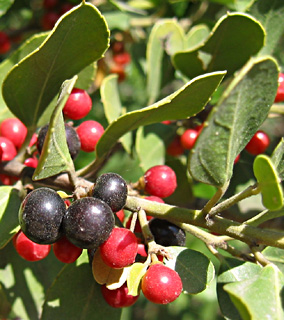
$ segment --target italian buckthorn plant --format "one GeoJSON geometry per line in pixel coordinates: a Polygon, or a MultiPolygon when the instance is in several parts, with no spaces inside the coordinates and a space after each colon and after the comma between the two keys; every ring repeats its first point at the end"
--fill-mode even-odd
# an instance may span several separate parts
{"type": "Polygon", "coordinates": [[[48,320],[53,319],[133,320],[170,319],[243,320],[284,319],[283,297],[284,283],[284,221],[283,198],[284,160],[283,74],[284,66],[284,2],[280,0],[132,1],[43,0],[39,1],[1,0],[0,5],[0,247],[0,319],[48,320]]]}

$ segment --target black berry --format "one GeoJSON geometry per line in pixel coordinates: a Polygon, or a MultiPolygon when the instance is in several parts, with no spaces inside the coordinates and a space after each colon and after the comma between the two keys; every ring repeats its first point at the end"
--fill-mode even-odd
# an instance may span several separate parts
{"type": "Polygon", "coordinates": [[[186,236],[185,231],[174,224],[166,220],[155,218],[151,220],[150,219],[149,226],[151,231],[154,237],[156,243],[157,243],[163,246],[185,246],[186,236]]]}
{"type": "Polygon", "coordinates": [[[127,185],[124,179],[119,175],[115,173],[107,173],[101,175],[97,180],[93,192],[93,197],[100,199],[107,203],[109,205],[113,212],[117,212],[123,208],[126,202],[127,194],[127,185]]]}
{"type": "MultiPolygon", "coordinates": [[[[80,150],[81,145],[79,137],[75,129],[67,124],[65,124],[65,127],[66,139],[69,151],[72,159],[74,160],[77,156],[80,150]]],[[[37,148],[39,153],[41,153],[46,135],[48,130],[49,125],[47,124],[41,128],[38,135],[37,144],[37,148]]]]}
{"type": "Polygon", "coordinates": [[[61,236],[61,226],[64,215],[66,211],[66,207],[64,202],[60,196],[54,190],[47,188],[40,188],[34,190],[28,194],[22,203],[19,212],[19,223],[24,234],[31,240],[39,244],[51,244],[56,242],[61,236]]]}
{"type": "Polygon", "coordinates": [[[63,220],[63,229],[69,241],[80,248],[93,249],[101,245],[109,237],[114,226],[114,214],[107,204],[99,199],[96,199],[92,197],[85,197],[77,200],[71,204],[67,210],[63,220]]]}

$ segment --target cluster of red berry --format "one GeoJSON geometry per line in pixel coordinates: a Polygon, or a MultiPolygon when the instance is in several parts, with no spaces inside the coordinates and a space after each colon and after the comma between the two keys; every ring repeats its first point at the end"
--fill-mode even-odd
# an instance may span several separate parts
{"type": "MultiPolygon", "coordinates": [[[[40,188],[30,191],[23,201],[19,211],[19,221],[21,229],[13,238],[14,245],[20,256],[29,261],[37,261],[46,257],[49,253],[52,245],[55,256],[64,263],[72,263],[81,255],[83,248],[98,253],[104,264],[113,269],[121,269],[133,265],[139,256],[138,247],[138,239],[134,233],[126,227],[115,227],[114,213],[122,210],[126,202],[128,190],[125,180],[116,173],[105,173],[98,178],[92,190],[92,195],[81,198],[71,202],[64,201],[60,194],[49,188],[40,188]]],[[[154,303],[165,304],[174,301],[180,294],[182,290],[182,281],[177,272],[157,261],[148,261],[141,282],[141,289],[146,298],[154,303]]],[[[167,196],[175,190],[176,184],[176,178],[174,173],[168,166],[157,166],[148,170],[143,177],[145,189],[163,196],[167,196]]],[[[150,229],[155,237],[155,241],[162,245],[185,245],[185,234],[183,230],[166,221],[158,219],[152,219],[150,229]]],[[[108,304],[116,308],[129,306],[137,301],[139,294],[135,296],[128,294],[127,282],[112,290],[106,285],[102,285],[102,294],[108,304]]],[[[92,255],[92,269],[96,270],[96,261],[92,255]]]]}
{"type": "MultiPolygon", "coordinates": [[[[75,159],[81,149],[86,152],[93,152],[98,141],[104,132],[103,126],[98,122],[94,120],[85,120],[75,130],[71,125],[65,124],[66,137],[69,150],[72,159],[75,159]]],[[[24,142],[27,134],[27,128],[18,118],[9,118],[2,121],[0,125],[0,161],[9,161],[14,158],[24,142]]],[[[84,118],[90,111],[92,107],[92,100],[86,91],[78,88],[74,88],[71,93],[63,109],[63,113],[66,119],[76,120],[84,118]]],[[[36,168],[38,163],[37,153],[41,154],[46,134],[48,130],[48,124],[39,130],[38,135],[34,134],[29,144],[30,147],[36,144],[37,151],[32,153],[30,156],[25,159],[24,164],[30,167],[36,168]]],[[[9,185],[13,184],[17,178],[1,174],[0,177],[2,184],[9,185]]]]}
{"type": "Polygon", "coordinates": [[[125,50],[125,46],[123,41],[114,41],[111,45],[112,59],[110,63],[109,69],[110,73],[113,73],[118,75],[118,81],[122,81],[125,80],[126,76],[125,68],[131,61],[131,57],[129,53],[125,50]]]}

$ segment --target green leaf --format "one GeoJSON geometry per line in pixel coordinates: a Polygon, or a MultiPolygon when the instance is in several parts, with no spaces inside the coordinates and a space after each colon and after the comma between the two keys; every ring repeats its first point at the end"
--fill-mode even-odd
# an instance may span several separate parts
{"type": "Polygon", "coordinates": [[[284,2],[281,0],[269,0],[271,1],[263,0],[257,0],[253,5],[250,10],[250,14],[251,14],[262,24],[265,29],[266,33],[266,38],[265,45],[259,53],[263,55],[268,54],[272,54],[278,43],[284,31],[283,18],[284,20],[284,2]]]}
{"type": "Polygon", "coordinates": [[[184,46],[184,34],[183,30],[176,20],[170,19],[165,19],[157,22],[151,31],[147,47],[147,51],[146,55],[147,63],[146,70],[147,68],[147,90],[150,104],[156,101],[159,95],[160,91],[161,82],[162,74],[161,72],[162,68],[162,60],[165,49],[169,55],[173,54],[177,51],[183,50],[184,46]]]}
{"type": "MultiPolygon", "coordinates": [[[[27,55],[33,51],[42,44],[42,43],[46,37],[47,37],[48,33],[44,33],[40,34],[34,35],[24,42],[18,49],[14,51],[12,55],[5,59],[0,65],[0,85],[2,86],[3,81],[12,67],[25,57],[27,55]]],[[[9,117],[14,117],[14,116],[7,107],[5,101],[3,100],[2,93],[0,95],[0,121],[1,121],[9,117]]]]}
{"type": "Polygon", "coordinates": [[[14,0],[0,0],[0,16],[4,15],[6,12],[11,6],[14,2],[14,0]]]}
{"type": "Polygon", "coordinates": [[[278,175],[281,180],[284,180],[284,138],[281,138],[280,142],[278,144],[273,152],[272,156],[271,157],[271,161],[273,162],[274,166],[277,171],[278,175]]]}
{"type": "Polygon", "coordinates": [[[144,172],[154,165],[160,165],[165,163],[165,157],[166,151],[165,142],[168,138],[172,136],[173,132],[173,128],[163,124],[158,123],[147,126],[142,126],[138,128],[136,138],[136,142],[135,146],[137,154],[140,160],[140,165],[144,172]]]}
{"type": "Polygon", "coordinates": [[[131,295],[135,296],[139,295],[140,283],[147,270],[147,265],[137,262],[132,265],[127,279],[128,294],[131,295]]]}
{"type": "Polygon", "coordinates": [[[210,31],[207,25],[203,24],[199,24],[192,27],[186,35],[185,38],[185,49],[188,50],[193,50],[193,48],[198,47],[205,42],[206,38],[209,36],[210,32],[210,31]]]}
{"type": "Polygon", "coordinates": [[[21,200],[18,194],[17,190],[10,186],[1,186],[0,189],[0,248],[4,247],[7,243],[17,232],[19,228],[18,212],[21,204],[21,200]]]}
{"type": "Polygon", "coordinates": [[[165,264],[176,271],[177,271],[182,280],[183,285],[183,289],[185,293],[192,294],[196,294],[205,290],[213,279],[215,275],[215,271],[213,263],[203,254],[197,251],[181,247],[168,247],[167,250],[174,259],[166,260],[165,258],[165,264]]]}
{"type": "Polygon", "coordinates": [[[57,319],[59,314],[61,319],[79,319],[83,320],[92,319],[96,320],[107,319],[111,319],[116,320],[120,319],[121,309],[113,308],[108,305],[102,296],[100,286],[94,281],[89,264],[82,264],[79,266],[73,264],[65,266],[53,284],[47,292],[42,315],[41,320],[57,319]]]}
{"type": "Polygon", "coordinates": [[[63,85],[61,93],[56,107],[53,113],[50,121],[48,130],[40,157],[38,165],[33,175],[33,180],[38,180],[50,177],[60,173],[64,171],[72,172],[74,170],[74,165],[67,145],[64,121],[62,110],[74,86],[78,76],[74,76],[71,80],[66,80],[63,85]]]}
{"type": "MultiPolygon", "coordinates": [[[[121,115],[123,110],[120,99],[118,88],[118,75],[114,74],[105,77],[102,82],[100,92],[102,101],[104,108],[105,115],[109,123],[117,119],[121,115]]],[[[125,150],[129,153],[131,153],[132,138],[132,134],[129,132],[120,139],[121,142],[125,150]]]]}
{"type": "Polygon", "coordinates": [[[224,186],[231,179],[235,158],[244,148],[266,118],[268,114],[270,107],[273,103],[278,85],[278,68],[274,59],[266,57],[252,60],[245,66],[226,90],[218,105],[211,113],[208,120],[208,126],[201,131],[189,160],[189,169],[194,179],[204,183],[210,184],[219,187],[224,186]]]}
{"type": "Polygon", "coordinates": [[[284,250],[279,248],[271,247],[266,247],[262,252],[262,253],[266,259],[267,259],[277,266],[282,272],[283,274],[284,270],[284,250]]]}
{"type": "Polygon", "coordinates": [[[114,74],[111,74],[103,79],[100,90],[102,102],[103,103],[105,115],[108,121],[108,123],[110,123],[118,118],[122,113],[122,107],[119,95],[118,88],[118,75],[114,74]]]}
{"type": "Polygon", "coordinates": [[[192,78],[202,73],[220,70],[227,70],[227,75],[230,75],[240,68],[248,61],[250,57],[256,54],[262,47],[264,43],[265,33],[263,28],[257,20],[247,14],[233,13],[228,13],[217,22],[211,33],[211,35],[204,44],[194,50],[188,50],[175,53],[172,59],[175,67],[188,77],[192,78]],[[206,60],[203,59],[204,53],[206,56],[206,60]]]}
{"type": "Polygon", "coordinates": [[[96,148],[96,154],[97,158],[105,156],[118,140],[121,137],[126,133],[139,127],[167,120],[174,120],[187,118],[201,111],[204,106],[221,81],[225,73],[223,72],[215,72],[217,73],[208,74],[194,79],[172,94],[158,102],[148,107],[138,110],[133,111],[121,116],[109,125],[98,142],[96,148]]]}
{"type": "Polygon", "coordinates": [[[254,174],[258,182],[259,186],[261,190],[262,198],[262,202],[265,207],[270,210],[277,210],[283,207],[283,191],[281,185],[281,181],[278,176],[275,168],[272,162],[268,156],[264,155],[258,155],[255,159],[253,164],[253,168],[254,174]]]}
{"type": "Polygon", "coordinates": [[[76,82],[76,87],[81,89],[88,90],[94,82],[97,70],[97,64],[95,61],[78,73],[78,78],[76,82]]]}
{"type": "Polygon", "coordinates": [[[120,30],[129,30],[130,24],[130,15],[124,12],[107,12],[103,14],[107,22],[107,24],[110,30],[116,29],[116,28],[120,30]]]}
{"type": "Polygon", "coordinates": [[[220,267],[219,273],[217,281],[217,292],[219,305],[222,313],[227,319],[234,320],[241,320],[240,314],[232,302],[228,294],[224,289],[224,286],[229,283],[237,282],[249,279],[256,275],[261,271],[261,267],[255,263],[245,262],[231,258],[225,258],[220,267]]]}
{"type": "Polygon", "coordinates": [[[78,73],[93,62],[101,58],[108,46],[108,31],[106,23],[104,19],[99,12],[93,5],[85,2],[71,10],[59,19],[56,25],[42,45],[13,68],[9,73],[3,83],[3,96],[9,108],[27,127],[34,128],[37,124],[49,104],[58,92],[63,81],[72,77],[78,73]]]}
{"type": "Polygon", "coordinates": [[[12,240],[4,248],[0,250],[0,273],[1,285],[7,294],[6,296],[11,306],[12,310],[10,315],[6,319],[13,319],[16,317],[23,319],[39,319],[44,300],[44,296],[47,289],[53,282],[57,275],[64,265],[51,253],[44,259],[40,261],[34,262],[27,261],[20,257],[13,245],[12,240]]]}
{"type": "Polygon", "coordinates": [[[234,304],[237,308],[244,320],[271,319],[279,320],[284,318],[284,313],[282,307],[284,276],[275,265],[269,265],[264,267],[258,275],[246,280],[232,283],[225,285],[224,288],[229,294],[234,304]]]}

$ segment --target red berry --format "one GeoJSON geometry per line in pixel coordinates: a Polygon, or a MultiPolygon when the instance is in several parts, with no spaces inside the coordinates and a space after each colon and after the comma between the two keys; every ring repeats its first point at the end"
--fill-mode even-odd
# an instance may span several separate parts
{"type": "Polygon", "coordinates": [[[278,82],[279,83],[277,91],[274,102],[280,102],[284,101],[284,75],[283,73],[279,73],[278,82]]]}
{"type": "Polygon", "coordinates": [[[96,146],[97,143],[100,138],[104,132],[104,130],[103,126],[99,123],[93,120],[89,120],[82,122],[77,128],[77,133],[81,142],[81,150],[85,151],[86,152],[91,152],[95,150],[96,146]]]}
{"type": "Polygon", "coordinates": [[[166,125],[169,125],[173,122],[170,120],[165,120],[161,122],[166,125]]]}
{"type": "Polygon", "coordinates": [[[116,54],[124,52],[124,42],[120,41],[116,41],[114,42],[113,42],[111,46],[112,50],[113,53],[116,54]]]}
{"type": "Polygon", "coordinates": [[[235,159],[234,161],[234,165],[235,164],[238,162],[240,158],[240,154],[238,154],[235,159]]]}
{"type": "Polygon", "coordinates": [[[114,62],[119,65],[125,65],[129,63],[130,63],[131,59],[131,57],[129,53],[127,52],[123,52],[121,53],[115,54],[113,57],[114,62]]]}
{"type": "Polygon", "coordinates": [[[168,152],[166,153],[172,156],[178,156],[183,154],[184,153],[184,149],[182,145],[181,146],[180,136],[175,136],[174,140],[169,144],[166,151],[168,152]]]}
{"type": "Polygon", "coordinates": [[[12,141],[7,138],[3,137],[0,136],[0,146],[2,149],[2,161],[9,161],[13,159],[17,154],[17,150],[16,150],[15,146],[12,141]]]}
{"type": "Polygon", "coordinates": [[[268,136],[265,132],[261,131],[257,131],[246,146],[245,148],[249,153],[253,155],[257,155],[262,153],[266,150],[270,143],[270,140],[268,136]]]}
{"type": "Polygon", "coordinates": [[[102,294],[106,302],[111,306],[115,308],[129,307],[130,306],[134,304],[137,300],[139,296],[139,295],[136,296],[128,295],[128,290],[127,285],[125,282],[120,288],[113,290],[109,290],[104,284],[101,288],[102,294]]]}
{"type": "Polygon", "coordinates": [[[3,185],[13,185],[15,181],[12,179],[13,178],[9,176],[4,174],[0,174],[0,179],[3,185]]]}
{"type": "Polygon", "coordinates": [[[60,11],[60,15],[62,15],[69,11],[70,10],[75,6],[70,3],[65,3],[63,4],[62,5],[60,11]]]}
{"type": "Polygon", "coordinates": [[[182,291],[182,282],[180,277],[177,272],[169,268],[162,264],[158,263],[158,264],[151,265],[142,279],[142,291],[145,297],[150,301],[154,303],[161,304],[166,304],[171,302],[175,300],[179,296],[182,291]]]}
{"type": "Polygon", "coordinates": [[[149,194],[163,198],[170,196],[175,190],[177,186],[177,182],[175,172],[169,167],[165,165],[157,165],[147,170],[145,174],[144,173],[145,191],[149,194]]]}
{"type": "Polygon", "coordinates": [[[74,88],[71,93],[63,109],[63,114],[73,120],[77,120],[82,118],[86,116],[90,111],[92,107],[92,101],[90,97],[86,91],[82,89],[74,88]]]}
{"type": "Polygon", "coordinates": [[[0,125],[0,135],[7,138],[11,141],[12,141],[16,148],[20,148],[22,145],[26,137],[27,133],[27,129],[26,127],[19,119],[15,118],[8,118],[4,120],[3,120],[1,124],[0,125]]]}
{"type": "Polygon", "coordinates": [[[27,158],[24,162],[25,165],[29,167],[36,168],[38,164],[38,159],[34,157],[29,157],[31,158],[27,158]]]}
{"type": "Polygon", "coordinates": [[[38,135],[35,133],[32,135],[32,137],[29,143],[29,147],[30,147],[36,144],[37,142],[38,135]]]}
{"type": "Polygon", "coordinates": [[[44,0],[43,3],[43,7],[46,9],[51,9],[57,6],[58,2],[58,0],[44,0]]]}
{"type": "Polygon", "coordinates": [[[193,129],[188,129],[182,134],[181,139],[181,144],[184,149],[189,150],[193,148],[199,133],[197,130],[193,129]]]}
{"type": "Polygon", "coordinates": [[[46,12],[43,16],[41,22],[41,23],[43,30],[51,30],[54,26],[57,21],[60,17],[60,15],[56,12],[52,12],[52,11],[50,12],[46,12]]]}
{"type": "Polygon", "coordinates": [[[125,218],[125,214],[123,209],[120,210],[115,213],[120,221],[123,223],[125,218]]]}
{"type": "Polygon", "coordinates": [[[82,253],[82,249],[76,246],[69,241],[66,237],[62,237],[62,238],[57,241],[57,242],[53,244],[53,249],[54,253],[58,260],[64,263],[72,263],[76,261],[81,254],[82,253]]]}
{"type": "Polygon", "coordinates": [[[100,250],[101,256],[104,262],[109,266],[113,268],[122,268],[134,263],[136,255],[137,255],[138,245],[136,236],[129,230],[125,228],[114,228],[111,234],[107,240],[100,246],[100,250]]]}
{"type": "MultiPolygon", "coordinates": [[[[142,231],[140,223],[138,219],[137,218],[134,230],[135,233],[142,233],[142,231]]],[[[132,214],[127,221],[126,226],[126,228],[130,229],[132,220],[133,218],[133,214],[132,214]]],[[[149,221],[154,217],[146,215],[147,221],[149,221]]]]}
{"type": "Polygon", "coordinates": [[[2,158],[3,152],[2,147],[0,147],[0,162],[2,162],[2,158]]]}
{"type": "Polygon", "coordinates": [[[143,257],[147,257],[147,254],[146,249],[144,244],[140,243],[139,242],[138,247],[137,254],[141,255],[143,257]]]}
{"type": "Polygon", "coordinates": [[[20,233],[16,235],[15,244],[15,246],[16,250],[21,257],[28,261],[36,261],[44,259],[49,253],[51,248],[51,245],[42,245],[35,243],[28,238],[27,238],[23,232],[20,232],[20,233]]]}
{"type": "Polygon", "coordinates": [[[11,46],[11,44],[10,40],[8,36],[5,32],[0,31],[0,54],[4,54],[6,53],[10,50],[11,46]]]}
{"type": "Polygon", "coordinates": [[[118,81],[121,82],[125,80],[126,76],[126,74],[123,66],[118,64],[114,64],[110,69],[110,73],[112,73],[113,75],[113,73],[118,75],[118,81]]]}
{"type": "Polygon", "coordinates": [[[147,196],[143,198],[150,201],[152,201],[160,203],[165,203],[163,199],[159,197],[155,196],[147,196]]]}

